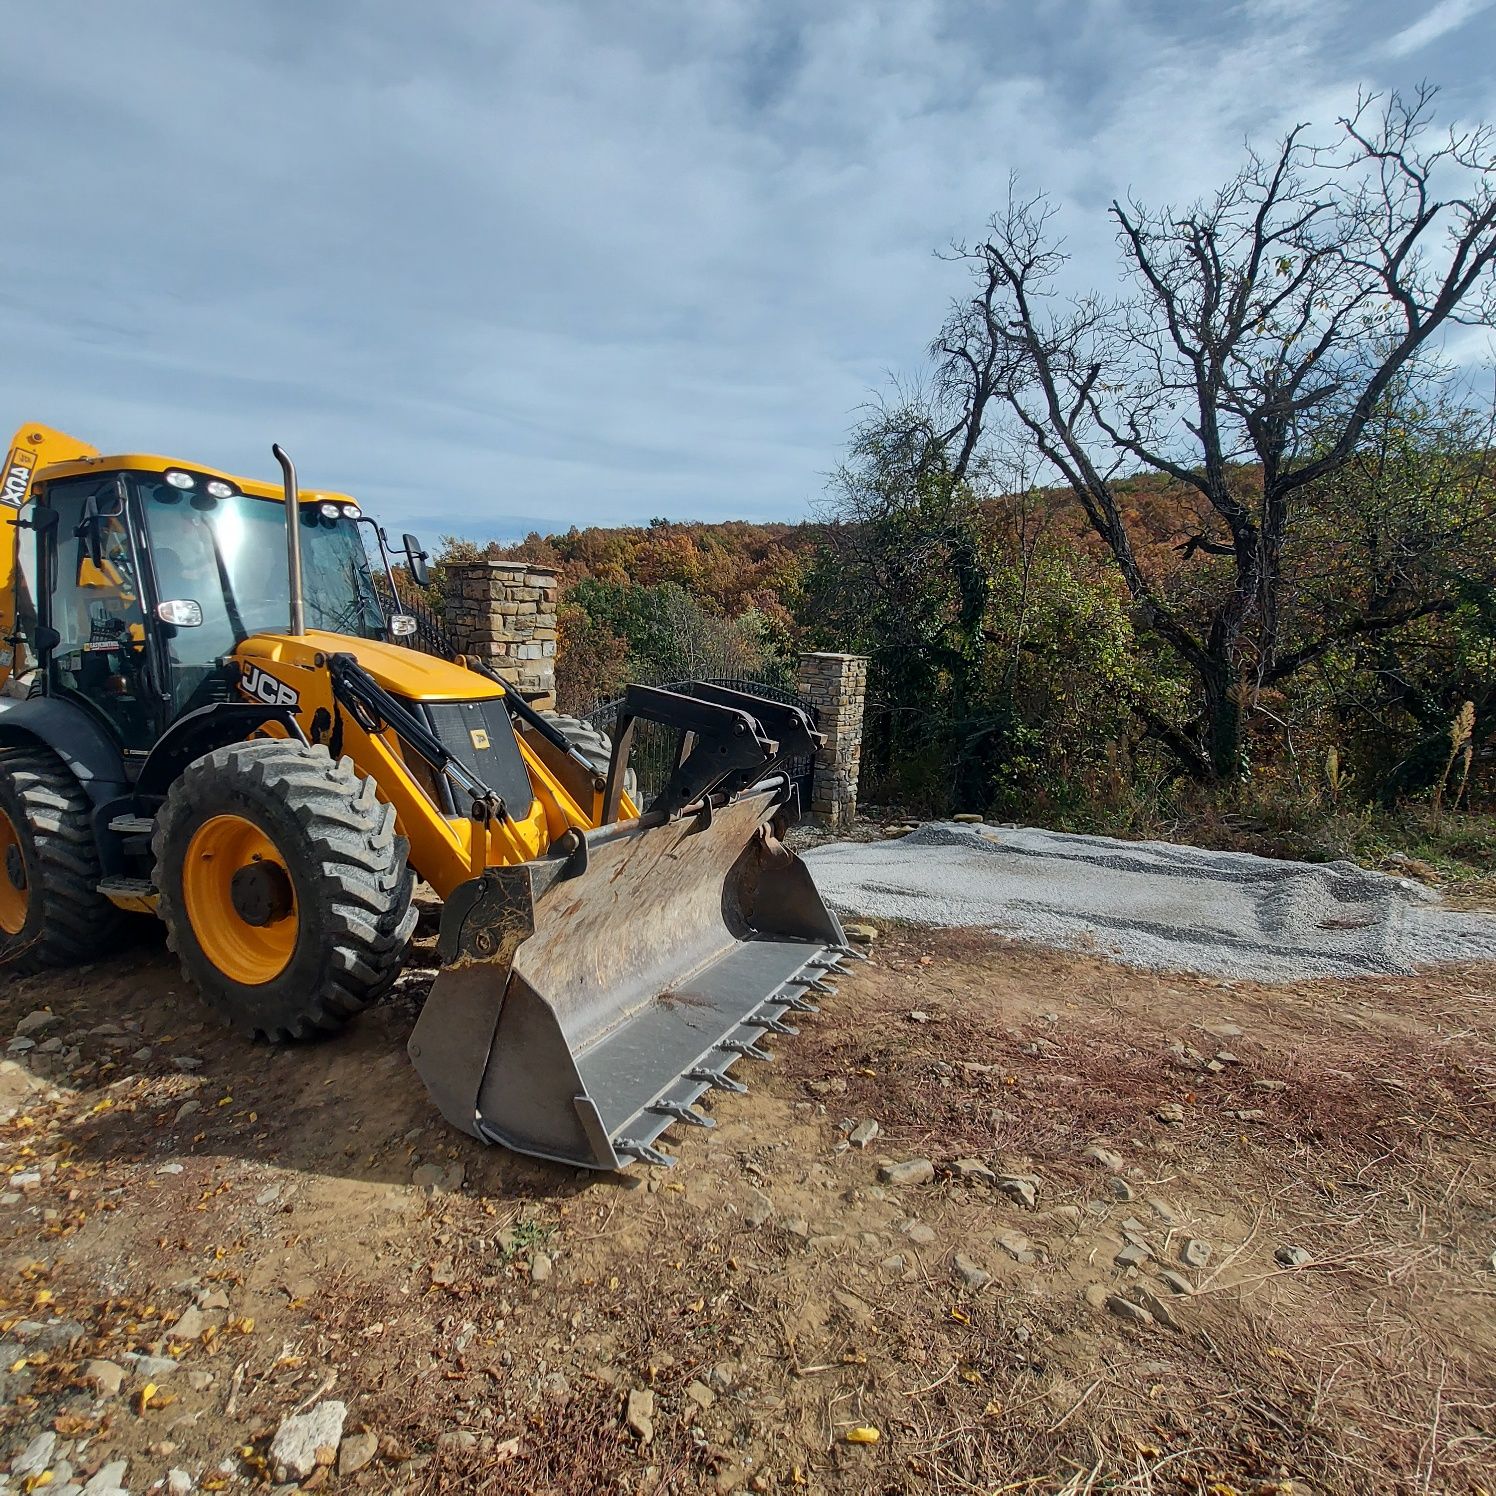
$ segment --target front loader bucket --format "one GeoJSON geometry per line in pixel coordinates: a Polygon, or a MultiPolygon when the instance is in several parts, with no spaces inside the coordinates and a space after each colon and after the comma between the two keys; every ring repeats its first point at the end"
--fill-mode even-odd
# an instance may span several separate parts
{"type": "Polygon", "coordinates": [[[740,1057],[770,1058],[758,1043],[766,1032],[796,1032],[786,1020],[813,1007],[808,995],[847,952],[842,926],[822,901],[803,862],[776,839],[769,826],[784,791],[773,784],[716,807],[651,825],[649,817],[588,832],[575,852],[518,867],[492,869],[455,892],[443,914],[440,948],[443,965],[408,1045],[416,1068],[448,1122],[476,1136],[522,1152],[590,1168],[616,1169],[634,1160],[671,1163],[653,1144],[672,1122],[712,1125],[692,1104],[710,1089],[745,1090],[728,1072],[740,1057]]]}

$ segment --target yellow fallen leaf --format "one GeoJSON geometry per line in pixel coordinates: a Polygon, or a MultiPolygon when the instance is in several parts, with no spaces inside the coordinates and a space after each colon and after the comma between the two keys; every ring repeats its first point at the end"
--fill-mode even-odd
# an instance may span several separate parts
{"type": "Polygon", "coordinates": [[[880,1438],[880,1433],[878,1429],[871,1426],[864,1425],[852,1427],[843,1435],[845,1442],[853,1444],[876,1444],[880,1438]]]}
{"type": "Polygon", "coordinates": [[[962,1324],[969,1325],[971,1322],[969,1316],[958,1308],[952,1308],[949,1312],[951,1318],[962,1324]]]}
{"type": "Polygon", "coordinates": [[[984,1416],[991,1417],[996,1417],[1001,1416],[1003,1409],[1001,1402],[995,1399],[988,1401],[984,1409],[984,1416]]]}
{"type": "Polygon", "coordinates": [[[970,1384],[981,1384],[984,1380],[983,1374],[980,1371],[973,1368],[964,1368],[960,1374],[962,1380],[970,1384]]]}
{"type": "Polygon", "coordinates": [[[704,1298],[698,1298],[688,1306],[692,1312],[699,1313],[703,1311],[705,1304],[704,1298]]]}
{"type": "Polygon", "coordinates": [[[23,1490],[28,1493],[50,1485],[54,1478],[54,1472],[49,1469],[27,1477],[23,1484],[23,1490]]]}
{"type": "Polygon", "coordinates": [[[28,1364],[28,1358],[23,1356],[12,1363],[8,1369],[10,1373],[18,1373],[24,1370],[28,1364]]]}
{"type": "Polygon", "coordinates": [[[137,1412],[143,1414],[156,1396],[159,1390],[155,1383],[148,1383],[138,1391],[137,1397],[137,1412]]]}

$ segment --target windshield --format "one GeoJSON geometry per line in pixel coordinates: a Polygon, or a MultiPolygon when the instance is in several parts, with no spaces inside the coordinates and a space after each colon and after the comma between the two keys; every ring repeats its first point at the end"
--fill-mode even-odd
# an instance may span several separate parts
{"type": "MultiPolygon", "coordinates": [[[[289,589],[283,502],[240,495],[215,499],[199,489],[179,490],[158,476],[136,474],[132,479],[142,504],[159,602],[194,600],[202,610],[202,626],[172,628],[170,642],[178,708],[183,711],[218,666],[246,637],[260,632],[283,633],[289,624],[289,589]]],[[[384,621],[356,520],[340,512],[336,517],[323,513],[320,505],[305,504],[300,511],[306,627],[371,639],[384,638],[384,621]]]]}

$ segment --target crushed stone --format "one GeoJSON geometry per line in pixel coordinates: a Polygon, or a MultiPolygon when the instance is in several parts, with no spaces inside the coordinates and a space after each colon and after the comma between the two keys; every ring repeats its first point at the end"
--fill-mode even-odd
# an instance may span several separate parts
{"type": "Polygon", "coordinates": [[[945,927],[978,927],[1053,948],[1089,951],[1141,969],[1190,971],[1219,978],[1263,981],[1410,973],[1439,963],[1496,960],[1496,917],[1451,911],[1424,885],[1341,862],[1310,864],[1159,842],[1135,842],[1027,828],[931,823],[894,842],[830,843],[803,852],[827,901],[838,911],[945,927]]]}

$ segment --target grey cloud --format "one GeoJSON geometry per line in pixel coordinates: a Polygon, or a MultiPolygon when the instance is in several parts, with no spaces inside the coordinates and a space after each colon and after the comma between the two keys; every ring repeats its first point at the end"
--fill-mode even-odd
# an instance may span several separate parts
{"type": "MultiPolygon", "coordinates": [[[[967,0],[868,0],[803,7],[784,0],[647,1],[627,7],[523,1],[422,6],[249,0],[231,9],[167,0],[112,7],[32,0],[25,23],[28,61],[0,86],[0,188],[9,207],[0,318],[11,354],[0,367],[0,411],[62,425],[109,447],[157,448],[264,475],[272,438],[291,446],[308,481],[353,490],[397,524],[485,535],[650,517],[795,517],[809,510],[859,405],[889,370],[912,368],[956,281],[930,251],[981,226],[1014,170],[1062,200],[1077,284],[1108,284],[1115,273],[1104,206],[1115,193],[1174,198],[1205,189],[1236,158],[1242,139],[1306,118],[1328,122],[1362,86],[1411,81],[1389,71],[1383,43],[1407,17],[1397,5],[1248,0],[1223,6],[1076,0],[1038,7],[967,0]]],[[[1454,108],[1473,118],[1493,111],[1479,50],[1432,44],[1454,108]]]]}

